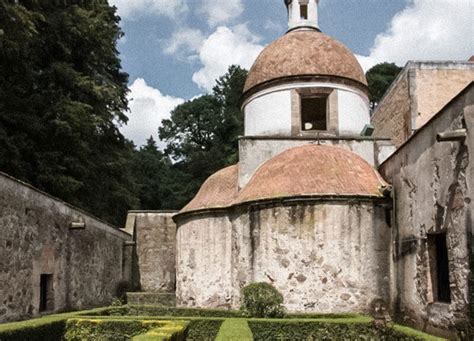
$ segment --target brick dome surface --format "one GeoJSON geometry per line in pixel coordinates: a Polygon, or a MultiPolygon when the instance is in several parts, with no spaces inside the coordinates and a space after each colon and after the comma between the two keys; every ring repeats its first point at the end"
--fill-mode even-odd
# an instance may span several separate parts
{"type": "Polygon", "coordinates": [[[319,145],[308,145],[288,150],[267,161],[258,169],[250,181],[239,194],[236,202],[241,203],[260,200],[279,198],[314,196],[352,196],[381,197],[380,187],[386,184],[374,168],[358,155],[338,147],[319,145]]]}
{"type": "Polygon", "coordinates": [[[258,57],[249,72],[247,80],[244,88],[244,94],[253,88],[264,83],[281,78],[296,76],[333,76],[347,79],[355,81],[359,83],[363,86],[367,86],[367,82],[362,68],[353,54],[348,48],[338,41],[327,35],[315,30],[297,30],[289,32],[265,48],[258,57]]]}
{"type": "Polygon", "coordinates": [[[238,165],[234,165],[223,169],[210,176],[204,183],[197,194],[180,212],[182,213],[199,210],[215,208],[229,207],[237,196],[238,165]]]}

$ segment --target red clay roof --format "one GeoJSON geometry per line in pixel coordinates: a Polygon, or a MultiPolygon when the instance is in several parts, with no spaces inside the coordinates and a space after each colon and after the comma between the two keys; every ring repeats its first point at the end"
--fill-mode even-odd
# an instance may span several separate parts
{"type": "Polygon", "coordinates": [[[296,30],[289,32],[265,48],[261,53],[250,70],[244,89],[244,93],[256,86],[268,81],[284,77],[309,75],[332,76],[347,78],[358,82],[367,85],[367,82],[363,70],[354,55],[348,48],[338,41],[329,36],[315,30],[296,30]]]}
{"type": "Polygon", "coordinates": [[[228,207],[232,204],[237,195],[238,165],[234,165],[223,169],[210,176],[204,183],[197,194],[180,212],[181,213],[204,209],[228,207]]]}
{"type": "Polygon", "coordinates": [[[374,168],[358,155],[338,147],[321,145],[308,145],[287,150],[263,164],[256,172],[250,181],[240,193],[236,201],[240,203],[265,199],[310,196],[327,195],[371,196],[376,197],[382,196],[379,187],[386,184],[374,168]]]}

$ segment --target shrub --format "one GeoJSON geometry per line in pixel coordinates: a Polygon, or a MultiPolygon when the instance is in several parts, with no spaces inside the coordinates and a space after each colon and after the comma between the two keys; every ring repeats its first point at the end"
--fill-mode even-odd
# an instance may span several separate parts
{"type": "Polygon", "coordinates": [[[241,292],[242,300],[242,304],[241,309],[246,312],[249,316],[256,317],[266,317],[268,318],[283,317],[285,313],[283,305],[283,298],[282,294],[278,292],[278,290],[268,283],[256,283],[250,284],[244,287],[241,292]]]}
{"type": "Polygon", "coordinates": [[[123,303],[121,304],[126,304],[127,302],[127,292],[128,292],[132,291],[132,287],[130,283],[127,281],[123,280],[119,282],[118,281],[116,288],[116,298],[120,300],[123,303]]]}

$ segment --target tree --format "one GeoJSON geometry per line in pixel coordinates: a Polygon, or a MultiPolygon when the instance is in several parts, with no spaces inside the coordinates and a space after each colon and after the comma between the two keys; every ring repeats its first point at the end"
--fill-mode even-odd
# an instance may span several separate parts
{"type": "Polygon", "coordinates": [[[218,79],[212,93],[181,104],[174,109],[169,120],[163,120],[162,125],[159,129],[159,137],[167,143],[165,151],[175,162],[172,168],[180,174],[176,179],[179,185],[175,193],[181,199],[174,201],[179,209],[194,196],[206,178],[221,168],[237,162],[238,158],[238,136],[243,134],[243,116],[240,110],[239,102],[248,72],[238,66],[231,66],[226,74],[218,79]]]}
{"type": "Polygon", "coordinates": [[[122,35],[114,8],[109,6],[106,0],[85,1],[81,0],[45,1],[14,1],[0,0],[0,29],[3,33],[0,37],[0,111],[0,169],[62,199],[72,203],[114,223],[119,223],[128,208],[136,207],[135,185],[129,169],[134,146],[120,134],[117,125],[126,122],[128,76],[122,72],[116,48],[117,39],[122,35]]]}
{"type": "Polygon", "coordinates": [[[367,71],[366,75],[368,83],[369,89],[369,97],[371,104],[372,109],[374,109],[390,86],[399,73],[402,69],[393,63],[389,63],[385,62],[376,65],[367,71]]]}

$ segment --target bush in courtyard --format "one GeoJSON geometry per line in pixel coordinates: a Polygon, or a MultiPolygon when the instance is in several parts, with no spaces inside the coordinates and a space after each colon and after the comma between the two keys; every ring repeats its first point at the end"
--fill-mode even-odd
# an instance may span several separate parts
{"type": "Polygon", "coordinates": [[[127,302],[127,292],[128,292],[132,291],[132,287],[130,283],[127,281],[121,280],[123,281],[118,282],[117,286],[116,287],[116,298],[120,300],[123,303],[121,304],[126,304],[127,302]]]}
{"type": "Polygon", "coordinates": [[[263,283],[255,283],[245,286],[241,291],[242,302],[241,309],[249,315],[253,317],[270,318],[283,317],[285,313],[283,305],[283,296],[279,291],[270,284],[261,282],[263,283]]]}

